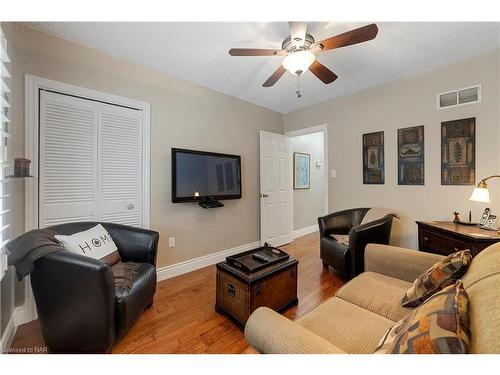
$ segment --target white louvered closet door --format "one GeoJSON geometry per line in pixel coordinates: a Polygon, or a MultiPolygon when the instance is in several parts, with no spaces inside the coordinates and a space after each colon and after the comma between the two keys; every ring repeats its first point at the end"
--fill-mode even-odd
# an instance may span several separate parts
{"type": "Polygon", "coordinates": [[[142,226],[142,172],[142,112],[137,110],[118,106],[102,104],[99,113],[99,161],[100,213],[100,221],[111,222],[134,226],[142,226]]]}
{"type": "Polygon", "coordinates": [[[39,171],[39,226],[44,227],[74,221],[92,221],[98,219],[97,161],[97,114],[95,106],[96,102],[45,91],[40,92],[40,148],[39,171]]]}
{"type": "Polygon", "coordinates": [[[40,227],[75,221],[99,221],[112,222],[141,227],[143,223],[142,214],[143,186],[142,111],[46,91],[42,91],[40,95],[40,155],[39,176],[40,180],[39,201],[39,211],[40,227]]]}

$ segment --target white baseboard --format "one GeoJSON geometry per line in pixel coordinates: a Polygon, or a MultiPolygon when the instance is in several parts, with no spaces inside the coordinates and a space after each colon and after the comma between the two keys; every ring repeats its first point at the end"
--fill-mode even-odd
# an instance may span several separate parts
{"type": "Polygon", "coordinates": [[[314,224],[314,225],[296,230],[293,233],[293,239],[312,233],[319,231],[318,224],[314,224]]]}
{"type": "Polygon", "coordinates": [[[0,354],[5,352],[9,349],[11,345],[19,324],[20,324],[20,318],[22,307],[16,307],[12,313],[8,323],[2,336],[0,340],[0,354]]]}
{"type": "Polygon", "coordinates": [[[21,306],[17,307],[15,311],[15,324],[18,326],[27,323],[36,319],[38,319],[37,318],[36,314],[34,317],[30,316],[30,315],[27,308],[27,304],[26,303],[21,306]]]}
{"type": "Polygon", "coordinates": [[[157,268],[157,280],[160,281],[177,276],[208,266],[213,265],[224,260],[228,256],[236,254],[256,248],[260,246],[260,240],[252,243],[246,244],[197,258],[171,265],[159,268],[157,268]]]}

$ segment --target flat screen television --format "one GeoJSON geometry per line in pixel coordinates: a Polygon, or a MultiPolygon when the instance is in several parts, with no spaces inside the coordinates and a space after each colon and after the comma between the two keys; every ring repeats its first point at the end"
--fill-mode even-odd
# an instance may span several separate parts
{"type": "Polygon", "coordinates": [[[215,201],[229,199],[239,199],[242,197],[241,176],[241,157],[238,155],[234,155],[174,148],[172,148],[171,160],[172,164],[172,202],[176,203],[181,202],[215,201]]]}

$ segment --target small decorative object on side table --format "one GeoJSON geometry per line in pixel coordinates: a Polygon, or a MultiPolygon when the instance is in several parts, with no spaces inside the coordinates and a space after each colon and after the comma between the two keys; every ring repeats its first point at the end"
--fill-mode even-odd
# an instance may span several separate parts
{"type": "Polygon", "coordinates": [[[444,255],[448,255],[459,250],[470,249],[474,257],[481,251],[492,244],[500,241],[500,234],[493,231],[482,229],[477,226],[465,226],[451,222],[445,221],[431,221],[429,222],[417,221],[418,229],[418,236],[419,250],[422,251],[444,255]]]}
{"type": "Polygon", "coordinates": [[[460,220],[459,215],[459,213],[455,211],[453,214],[454,214],[454,218],[453,223],[470,226],[476,226],[479,224],[476,222],[472,222],[472,213],[473,212],[469,211],[468,218],[468,222],[464,222],[460,220]]]}
{"type": "Polygon", "coordinates": [[[217,271],[216,303],[215,308],[217,312],[225,314],[242,328],[253,311],[259,307],[265,306],[278,311],[282,311],[298,303],[297,294],[297,272],[298,260],[291,258],[282,250],[266,246],[252,250],[230,257],[216,265],[217,271]]]}

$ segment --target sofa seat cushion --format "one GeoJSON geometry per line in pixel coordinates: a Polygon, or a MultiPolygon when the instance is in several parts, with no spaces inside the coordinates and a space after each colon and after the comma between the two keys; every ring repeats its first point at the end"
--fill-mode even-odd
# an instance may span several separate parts
{"type": "Polygon", "coordinates": [[[411,285],[411,283],[398,279],[372,272],[364,272],[343,286],[336,294],[337,297],[382,316],[395,322],[401,319],[414,309],[412,308],[402,307],[400,303],[402,297],[411,285]]]}
{"type": "Polygon", "coordinates": [[[394,325],[393,321],[371,312],[337,297],[333,297],[320,305],[296,321],[300,325],[328,341],[347,353],[360,354],[372,353],[377,346],[380,339],[388,329],[394,325]]]}
{"type": "Polygon", "coordinates": [[[152,301],[156,288],[156,270],[154,266],[148,263],[141,263],[135,275],[130,289],[119,287],[115,288],[115,324],[116,330],[115,332],[117,340],[121,338],[142,314],[145,309],[152,301]]]}

